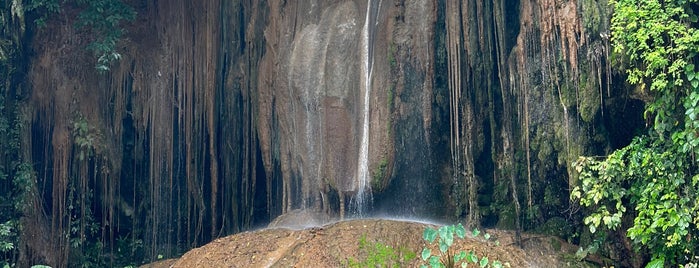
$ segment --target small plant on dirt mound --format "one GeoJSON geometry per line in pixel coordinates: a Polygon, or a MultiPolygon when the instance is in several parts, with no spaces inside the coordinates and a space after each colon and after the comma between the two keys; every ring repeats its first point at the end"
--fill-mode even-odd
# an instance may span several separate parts
{"type": "MultiPolygon", "coordinates": [[[[480,257],[473,251],[468,252],[461,250],[457,252],[452,247],[456,235],[460,239],[464,239],[466,235],[466,229],[460,224],[457,225],[442,226],[438,229],[426,228],[423,234],[423,238],[429,245],[423,248],[421,255],[422,260],[428,263],[420,265],[423,268],[440,268],[444,267],[449,268],[454,267],[458,264],[462,267],[468,267],[470,263],[477,267],[493,267],[495,268],[510,267],[509,263],[503,263],[498,260],[489,260],[487,256],[480,257]],[[440,251],[434,255],[429,246],[437,242],[440,251]]],[[[472,234],[475,238],[481,233],[478,229],[473,229],[472,234]]],[[[483,237],[486,241],[490,239],[490,234],[484,233],[483,237]]]]}
{"type": "Polygon", "coordinates": [[[368,242],[364,234],[359,241],[359,246],[360,254],[366,256],[362,262],[353,258],[349,258],[347,264],[350,267],[400,267],[402,265],[407,263],[416,257],[415,253],[402,246],[397,249],[379,242],[368,242]]]}

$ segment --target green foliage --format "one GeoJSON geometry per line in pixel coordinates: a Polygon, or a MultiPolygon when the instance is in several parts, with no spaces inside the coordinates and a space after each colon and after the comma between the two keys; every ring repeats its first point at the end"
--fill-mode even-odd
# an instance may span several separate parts
{"type": "Polygon", "coordinates": [[[14,267],[19,256],[19,244],[22,227],[20,221],[23,211],[29,207],[32,186],[35,179],[31,164],[27,163],[22,159],[21,150],[21,135],[25,131],[26,120],[20,109],[23,104],[20,96],[15,96],[12,88],[18,86],[13,84],[13,79],[16,74],[16,63],[21,59],[20,52],[22,48],[21,42],[24,35],[24,12],[23,1],[3,1],[0,5],[0,44],[0,267],[14,267]]]}
{"type": "Polygon", "coordinates": [[[362,254],[367,256],[363,261],[359,261],[352,258],[348,259],[348,267],[399,267],[415,258],[416,254],[404,247],[401,247],[397,250],[392,247],[379,242],[375,242],[371,243],[366,240],[366,236],[364,234],[359,241],[359,248],[362,254]]]}
{"type": "Polygon", "coordinates": [[[46,27],[46,22],[47,16],[54,13],[60,13],[61,10],[59,0],[29,0],[24,7],[25,12],[35,12],[41,14],[33,22],[39,27],[46,27]]]}
{"type": "Polygon", "coordinates": [[[133,21],[136,17],[136,13],[134,9],[120,0],[76,0],[59,2],[59,0],[31,0],[25,6],[25,11],[38,14],[35,24],[40,27],[45,26],[47,17],[52,14],[61,12],[61,4],[65,4],[65,2],[71,2],[81,8],[75,27],[88,29],[92,33],[94,40],[86,47],[93,52],[97,58],[97,62],[96,69],[101,72],[108,71],[112,62],[117,61],[121,58],[121,54],[117,52],[117,45],[126,31],[120,25],[125,21],[133,21]]]}
{"type": "Polygon", "coordinates": [[[650,262],[646,265],[646,268],[663,268],[664,266],[664,258],[662,257],[658,258],[657,258],[650,262]]]}
{"type": "MultiPolygon", "coordinates": [[[[423,234],[423,238],[429,245],[423,248],[421,255],[421,259],[427,263],[420,266],[424,268],[431,267],[431,268],[454,267],[458,264],[462,267],[467,267],[470,263],[479,267],[493,267],[497,268],[506,267],[510,267],[509,263],[503,263],[498,260],[491,261],[487,256],[479,257],[472,251],[466,252],[462,250],[457,252],[452,247],[455,237],[463,240],[466,236],[466,231],[462,224],[455,225],[443,226],[438,229],[426,228],[423,234]],[[440,252],[434,254],[429,246],[436,243],[440,252]]],[[[477,228],[471,231],[472,236],[477,237],[481,233],[477,228]]],[[[482,237],[486,240],[490,240],[490,235],[486,233],[482,237]]]]}
{"type": "Polygon", "coordinates": [[[124,21],[132,21],[136,18],[136,13],[131,7],[119,0],[74,0],[79,4],[85,6],[83,11],[78,15],[77,27],[89,27],[93,32],[96,38],[87,48],[93,51],[98,58],[98,62],[96,68],[100,71],[108,71],[110,63],[118,60],[122,57],[116,50],[116,46],[118,42],[122,37],[124,33],[124,29],[119,26],[124,21]]]}
{"type": "Polygon", "coordinates": [[[581,185],[573,190],[571,198],[579,200],[580,204],[592,210],[583,220],[592,233],[602,230],[613,230],[620,227],[627,228],[627,235],[639,249],[647,250],[654,258],[649,265],[678,264],[690,261],[699,249],[697,226],[699,222],[697,201],[697,189],[699,185],[696,154],[699,150],[699,77],[695,69],[699,47],[699,33],[695,11],[697,0],[616,0],[611,2],[614,8],[611,28],[614,57],[622,59],[626,65],[627,81],[638,88],[647,101],[645,116],[653,121],[653,131],[650,135],[636,138],[630,145],[614,152],[603,160],[584,156],[574,164],[579,173],[581,185]],[[633,219],[633,224],[625,223],[625,215],[633,219]],[[633,209],[633,213],[627,213],[627,208],[633,209]]]}
{"type": "Polygon", "coordinates": [[[699,222],[697,215],[697,195],[696,190],[699,186],[699,175],[690,176],[692,168],[687,155],[679,152],[677,147],[669,147],[657,139],[643,137],[635,139],[629,146],[616,151],[602,161],[587,157],[581,157],[576,166],[582,185],[572,191],[573,198],[579,200],[582,205],[594,209],[583,221],[593,233],[603,228],[613,230],[621,226],[623,217],[629,206],[636,211],[633,225],[628,228],[627,235],[638,245],[648,248],[656,259],[665,255],[667,261],[674,264],[690,258],[699,248],[699,244],[691,238],[698,235],[696,226],[699,222]]]}
{"type": "Polygon", "coordinates": [[[2,260],[0,260],[0,265],[5,266],[12,266],[15,264],[10,260],[15,259],[11,256],[17,253],[17,248],[19,240],[19,233],[17,230],[18,223],[13,220],[9,220],[3,223],[0,223],[0,256],[2,256],[2,260]]]}
{"type": "Polygon", "coordinates": [[[74,140],[75,145],[79,148],[78,158],[82,161],[92,156],[98,144],[98,134],[96,134],[96,131],[89,126],[87,121],[83,115],[78,114],[75,119],[73,123],[73,127],[72,132],[74,140]]]}
{"type": "MultiPolygon", "coordinates": [[[[25,121],[18,108],[17,103],[10,104],[5,101],[5,95],[0,94],[0,205],[0,257],[0,266],[14,266],[19,253],[19,236],[21,228],[19,220],[23,212],[29,209],[30,199],[36,178],[32,165],[22,160],[20,153],[21,134],[24,130],[25,121]]],[[[0,92],[4,93],[1,87],[0,92]]]]}
{"type": "Polygon", "coordinates": [[[673,0],[669,1],[649,0],[617,0],[612,2],[614,9],[612,20],[612,40],[615,52],[628,62],[627,80],[631,85],[636,85],[653,96],[647,106],[646,117],[654,116],[654,128],[661,139],[681,134],[672,138],[686,140],[683,151],[688,152],[697,150],[699,135],[691,131],[699,126],[694,109],[699,99],[699,79],[693,69],[699,47],[699,31],[696,27],[697,17],[692,8],[698,0],[673,0]]]}

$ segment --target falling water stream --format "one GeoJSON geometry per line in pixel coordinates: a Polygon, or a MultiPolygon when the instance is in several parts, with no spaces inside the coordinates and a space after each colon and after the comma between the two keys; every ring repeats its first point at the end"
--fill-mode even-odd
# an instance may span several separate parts
{"type": "Polygon", "coordinates": [[[373,35],[375,26],[375,22],[380,2],[377,5],[376,1],[368,0],[366,16],[361,38],[362,42],[361,50],[362,60],[362,73],[363,91],[364,95],[363,100],[363,117],[362,132],[357,171],[357,193],[355,198],[356,212],[357,216],[361,217],[365,216],[367,207],[371,202],[371,188],[368,182],[369,178],[368,162],[369,150],[369,134],[370,112],[370,100],[373,65],[373,35]]]}

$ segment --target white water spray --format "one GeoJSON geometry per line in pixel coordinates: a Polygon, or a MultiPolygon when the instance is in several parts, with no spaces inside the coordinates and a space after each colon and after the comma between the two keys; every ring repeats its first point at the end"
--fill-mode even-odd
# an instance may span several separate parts
{"type": "Polygon", "coordinates": [[[367,206],[371,201],[371,190],[369,182],[368,184],[369,176],[368,164],[369,144],[370,101],[371,87],[373,67],[373,43],[371,39],[374,25],[372,25],[372,8],[374,4],[372,0],[368,0],[365,22],[362,32],[362,45],[361,49],[362,61],[362,79],[364,92],[363,105],[363,115],[362,136],[358,162],[357,179],[356,211],[359,217],[363,217],[367,206]]]}

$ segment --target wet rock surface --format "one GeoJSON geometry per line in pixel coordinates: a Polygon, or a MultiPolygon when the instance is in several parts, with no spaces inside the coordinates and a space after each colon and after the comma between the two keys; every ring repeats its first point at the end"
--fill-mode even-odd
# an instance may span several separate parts
{"type": "MultiPolygon", "coordinates": [[[[293,230],[282,228],[274,228],[242,233],[218,239],[202,247],[192,250],[177,260],[164,261],[143,266],[152,268],[169,267],[345,267],[350,259],[361,261],[366,257],[366,251],[359,249],[359,242],[362,237],[369,243],[378,242],[396,249],[403,247],[412,252],[421,252],[425,245],[422,234],[426,227],[437,227],[432,224],[426,223],[379,219],[367,219],[337,222],[324,226],[301,230],[293,230]]],[[[468,251],[474,251],[479,257],[486,256],[492,261],[496,260],[509,263],[511,267],[585,267],[586,263],[580,263],[565,257],[572,255],[577,248],[555,237],[524,234],[524,248],[514,247],[511,232],[495,230],[484,230],[492,236],[486,241],[482,236],[470,237],[456,241],[452,248],[468,251]]],[[[419,256],[412,260],[401,264],[406,267],[417,267],[421,264],[419,256]]]]}

